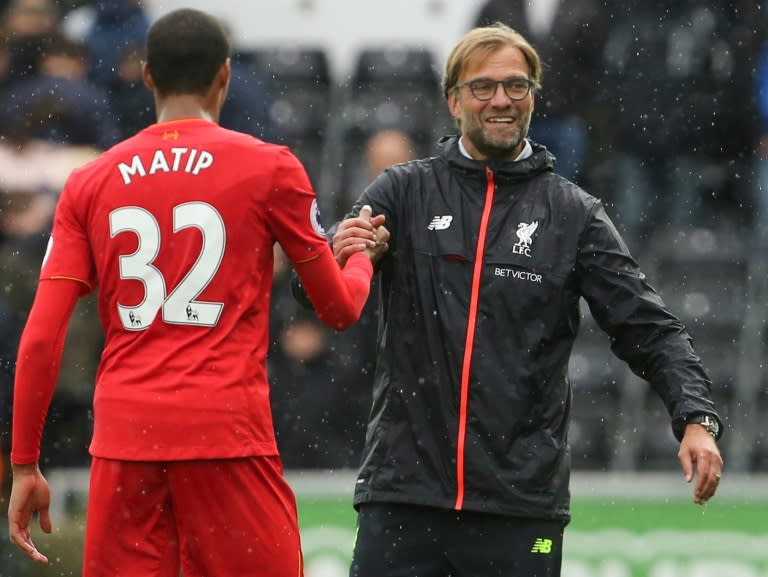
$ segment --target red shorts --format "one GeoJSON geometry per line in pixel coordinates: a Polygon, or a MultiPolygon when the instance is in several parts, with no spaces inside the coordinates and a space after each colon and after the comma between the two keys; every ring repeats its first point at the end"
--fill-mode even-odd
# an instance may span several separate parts
{"type": "Polygon", "coordinates": [[[170,462],[131,462],[94,458],[92,462],[87,514],[83,577],[178,577],[181,571],[185,577],[302,577],[303,569],[295,497],[282,475],[282,466],[278,457],[254,457],[250,458],[170,462]]]}

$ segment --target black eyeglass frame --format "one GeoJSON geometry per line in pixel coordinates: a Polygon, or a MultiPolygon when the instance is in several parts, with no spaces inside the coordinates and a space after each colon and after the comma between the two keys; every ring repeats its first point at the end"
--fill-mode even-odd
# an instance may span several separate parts
{"type": "Polygon", "coordinates": [[[485,102],[490,101],[497,94],[499,84],[501,84],[506,97],[514,101],[519,101],[525,99],[531,92],[535,84],[531,79],[518,76],[506,78],[502,80],[496,80],[489,78],[476,78],[454,86],[457,90],[463,87],[468,87],[473,97],[480,101],[485,102]],[[514,97],[510,95],[507,89],[507,84],[513,82],[525,82],[527,85],[526,93],[519,97],[514,97]],[[494,86],[493,90],[488,97],[484,98],[478,97],[475,91],[477,83],[492,83],[494,86]]]}

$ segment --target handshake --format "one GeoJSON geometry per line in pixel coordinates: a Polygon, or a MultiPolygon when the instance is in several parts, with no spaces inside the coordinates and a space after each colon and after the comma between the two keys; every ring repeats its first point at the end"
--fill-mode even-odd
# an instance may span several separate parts
{"type": "Polygon", "coordinates": [[[368,205],[363,205],[358,216],[349,218],[339,223],[332,240],[334,256],[339,264],[343,268],[348,258],[356,252],[365,251],[374,264],[388,249],[389,231],[383,226],[385,215],[372,216],[372,208],[368,205]]]}

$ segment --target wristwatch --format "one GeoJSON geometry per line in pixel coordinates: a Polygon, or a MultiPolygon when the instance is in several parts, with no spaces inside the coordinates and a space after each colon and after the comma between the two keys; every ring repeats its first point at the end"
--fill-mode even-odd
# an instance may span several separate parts
{"type": "Polygon", "coordinates": [[[715,418],[708,414],[699,414],[688,418],[686,421],[687,424],[698,424],[704,427],[713,437],[716,441],[718,439],[720,428],[719,422],[715,418]]]}

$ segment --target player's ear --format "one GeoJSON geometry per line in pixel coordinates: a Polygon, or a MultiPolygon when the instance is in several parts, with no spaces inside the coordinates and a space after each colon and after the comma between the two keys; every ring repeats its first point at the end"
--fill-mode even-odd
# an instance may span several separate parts
{"type": "Polygon", "coordinates": [[[227,58],[218,71],[217,76],[218,86],[227,89],[230,81],[231,75],[231,59],[227,58]]]}
{"type": "Polygon", "coordinates": [[[153,92],[155,91],[154,81],[153,80],[150,72],[146,62],[142,63],[142,76],[144,84],[153,92]]]}
{"type": "Polygon", "coordinates": [[[223,106],[228,93],[229,86],[231,75],[231,62],[228,57],[220,67],[211,85],[211,94],[216,100],[216,108],[220,111],[223,106]]]}

